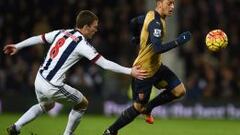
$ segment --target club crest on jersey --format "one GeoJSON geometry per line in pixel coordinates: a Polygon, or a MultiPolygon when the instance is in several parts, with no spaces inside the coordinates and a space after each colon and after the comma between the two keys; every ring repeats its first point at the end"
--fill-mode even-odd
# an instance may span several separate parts
{"type": "Polygon", "coordinates": [[[160,37],[161,35],[161,29],[154,29],[154,31],[153,35],[156,37],[160,37]]]}

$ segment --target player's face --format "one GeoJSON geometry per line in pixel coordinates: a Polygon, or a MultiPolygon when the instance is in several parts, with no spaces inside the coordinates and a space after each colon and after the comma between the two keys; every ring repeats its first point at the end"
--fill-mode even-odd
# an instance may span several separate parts
{"type": "Polygon", "coordinates": [[[87,31],[88,31],[86,35],[88,39],[91,39],[96,32],[97,32],[98,24],[98,20],[95,20],[90,26],[89,24],[87,31]]]}
{"type": "Polygon", "coordinates": [[[162,14],[167,16],[171,16],[173,13],[175,1],[173,0],[162,0],[160,6],[163,6],[161,7],[162,9],[162,14]]]}

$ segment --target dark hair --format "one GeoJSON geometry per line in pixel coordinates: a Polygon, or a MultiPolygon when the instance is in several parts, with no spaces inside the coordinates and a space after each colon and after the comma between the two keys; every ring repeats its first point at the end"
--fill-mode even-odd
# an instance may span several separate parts
{"type": "Polygon", "coordinates": [[[96,20],[98,20],[98,17],[92,12],[88,10],[83,10],[79,12],[76,18],[76,27],[79,28],[83,28],[84,25],[90,25],[96,20]]]}

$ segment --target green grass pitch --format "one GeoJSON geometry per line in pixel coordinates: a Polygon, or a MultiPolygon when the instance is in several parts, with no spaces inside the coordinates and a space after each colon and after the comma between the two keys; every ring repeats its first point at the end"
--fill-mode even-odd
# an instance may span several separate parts
{"type": "MultiPolygon", "coordinates": [[[[188,119],[156,119],[153,125],[146,124],[143,119],[143,117],[139,117],[132,123],[126,127],[122,129],[119,133],[121,135],[240,135],[240,120],[210,120],[188,119]]],[[[61,115],[54,118],[46,115],[42,115],[38,119],[27,125],[21,130],[21,135],[62,135],[64,129],[67,122],[67,115],[61,115]]],[[[76,135],[101,135],[104,129],[114,121],[117,117],[94,116],[92,115],[85,115],[76,131],[76,135]]],[[[0,135],[7,135],[6,131],[6,127],[7,127],[12,123],[16,121],[20,116],[19,114],[0,114],[0,135]]]]}

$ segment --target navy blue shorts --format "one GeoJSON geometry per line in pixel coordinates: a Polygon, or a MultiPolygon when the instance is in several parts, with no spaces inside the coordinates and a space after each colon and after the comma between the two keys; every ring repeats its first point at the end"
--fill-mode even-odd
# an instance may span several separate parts
{"type": "Polygon", "coordinates": [[[159,89],[163,89],[170,90],[174,89],[175,87],[181,83],[181,82],[177,76],[166,66],[162,64],[159,69],[152,77],[144,79],[145,80],[139,80],[134,78],[132,81],[132,86],[133,100],[139,103],[144,104],[148,103],[150,97],[151,91],[153,86],[159,89]],[[142,98],[140,100],[139,94],[143,94],[144,97],[140,97],[142,98]]]}

